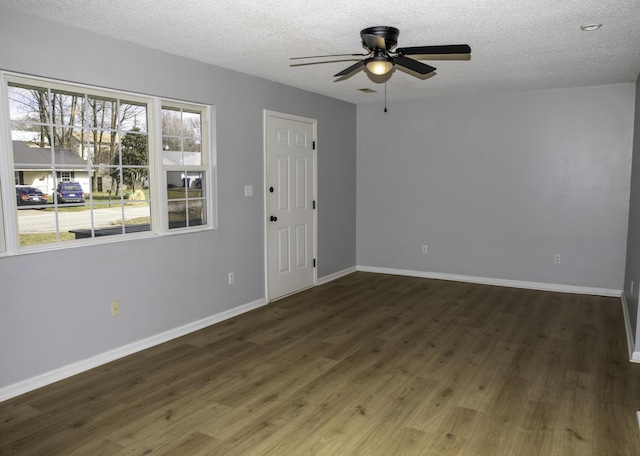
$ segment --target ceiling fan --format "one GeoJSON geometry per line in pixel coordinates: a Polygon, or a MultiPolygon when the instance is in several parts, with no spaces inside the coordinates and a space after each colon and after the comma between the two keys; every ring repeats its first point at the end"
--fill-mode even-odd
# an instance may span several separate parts
{"type": "MultiPolygon", "coordinates": [[[[421,75],[426,75],[437,69],[407,56],[450,55],[470,54],[471,50],[469,45],[465,44],[451,45],[421,46],[396,48],[399,30],[389,26],[376,26],[363,29],[360,33],[362,45],[368,52],[364,54],[341,54],[298,57],[290,58],[293,60],[315,58],[344,57],[356,57],[361,56],[365,58],[338,73],[333,77],[342,77],[350,75],[364,66],[375,75],[384,75],[390,72],[396,64],[421,75]]],[[[353,60],[353,59],[294,64],[290,66],[297,66],[353,60]]]]}

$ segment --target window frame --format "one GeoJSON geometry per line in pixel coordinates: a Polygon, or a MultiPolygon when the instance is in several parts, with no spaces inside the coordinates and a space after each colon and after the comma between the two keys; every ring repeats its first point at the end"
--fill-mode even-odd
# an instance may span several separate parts
{"type": "Polygon", "coordinates": [[[216,171],[215,166],[216,160],[213,128],[215,124],[211,120],[215,112],[215,106],[160,97],[75,83],[5,71],[0,72],[0,257],[28,253],[63,249],[81,246],[125,241],[137,239],[196,232],[217,229],[216,171]],[[140,102],[146,106],[147,115],[149,204],[150,218],[150,230],[134,233],[125,233],[24,246],[20,246],[20,235],[18,223],[18,211],[15,196],[15,169],[13,153],[11,116],[9,106],[9,83],[25,86],[41,87],[51,90],[78,93],[96,97],[105,97],[140,102]],[[201,171],[205,177],[205,211],[207,215],[206,223],[185,227],[169,229],[166,173],[162,158],[162,106],[176,107],[201,113],[201,144],[202,162],[201,171]]]}
{"type": "Polygon", "coordinates": [[[182,102],[166,99],[162,99],[158,109],[159,119],[162,119],[162,110],[166,107],[172,109],[179,109],[183,111],[199,111],[201,122],[201,165],[163,165],[163,158],[162,141],[163,134],[161,126],[157,136],[160,147],[158,148],[159,168],[161,174],[162,190],[165,196],[161,201],[164,205],[161,212],[165,219],[161,220],[162,226],[170,235],[202,230],[198,227],[206,226],[217,227],[216,220],[211,202],[213,186],[213,157],[210,137],[211,127],[211,107],[194,103],[182,102]],[[205,173],[205,181],[202,189],[204,194],[206,223],[199,225],[191,225],[183,227],[170,227],[168,218],[169,214],[169,200],[167,194],[167,173],[172,172],[182,172],[186,170],[205,173]]]}

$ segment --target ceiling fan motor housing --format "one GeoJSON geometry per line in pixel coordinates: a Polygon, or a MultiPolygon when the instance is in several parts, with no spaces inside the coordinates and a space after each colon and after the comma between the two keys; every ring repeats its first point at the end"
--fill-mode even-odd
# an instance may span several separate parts
{"type": "Polygon", "coordinates": [[[384,50],[388,51],[393,49],[397,44],[399,34],[399,30],[397,28],[388,26],[374,26],[362,30],[360,33],[364,46],[372,51],[376,49],[384,50]]]}

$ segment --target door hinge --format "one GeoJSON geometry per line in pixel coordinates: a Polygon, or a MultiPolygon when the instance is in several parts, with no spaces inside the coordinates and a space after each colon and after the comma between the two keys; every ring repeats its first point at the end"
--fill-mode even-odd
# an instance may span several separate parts
{"type": "Polygon", "coordinates": [[[313,266],[315,269],[316,265],[316,259],[313,259],[313,266]]]}
{"type": "Polygon", "coordinates": [[[314,139],[313,144],[313,150],[316,150],[316,142],[314,139]]]}
{"type": "Polygon", "coordinates": [[[312,208],[315,209],[316,209],[316,202],[314,199],[313,202],[312,208]]]}

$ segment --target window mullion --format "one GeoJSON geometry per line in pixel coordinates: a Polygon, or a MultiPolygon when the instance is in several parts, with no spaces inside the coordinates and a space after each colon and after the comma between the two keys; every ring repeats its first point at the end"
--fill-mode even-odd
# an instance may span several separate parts
{"type": "MultiPolygon", "coordinates": [[[[0,215],[2,215],[2,220],[0,220],[0,255],[9,254],[16,254],[19,242],[18,237],[17,216],[15,193],[14,161],[13,159],[11,135],[0,135],[2,142],[0,145],[0,170],[7,170],[0,175],[0,215]]],[[[9,103],[7,85],[4,72],[0,72],[2,87],[0,98],[0,126],[4,131],[11,132],[11,124],[9,116],[9,103]]]]}
{"type": "Polygon", "coordinates": [[[161,102],[159,98],[155,97],[149,104],[148,113],[149,118],[148,139],[149,149],[148,153],[149,157],[149,197],[151,200],[151,219],[152,225],[156,234],[166,234],[167,230],[166,225],[166,194],[161,193],[166,189],[166,185],[162,169],[162,158],[160,150],[162,142],[161,113],[161,102]]]}

